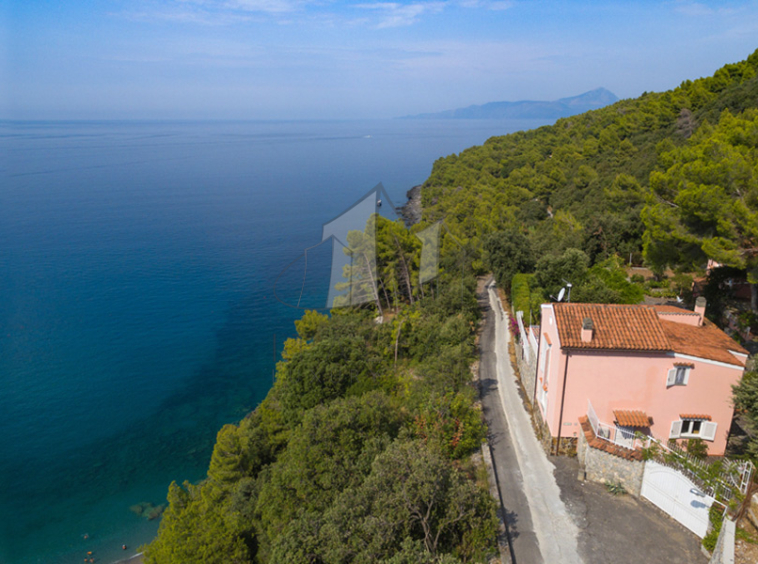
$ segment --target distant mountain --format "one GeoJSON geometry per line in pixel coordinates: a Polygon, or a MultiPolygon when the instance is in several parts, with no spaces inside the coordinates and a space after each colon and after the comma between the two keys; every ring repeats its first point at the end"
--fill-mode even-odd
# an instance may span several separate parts
{"type": "Polygon", "coordinates": [[[564,98],[554,101],[534,101],[494,102],[435,113],[428,113],[402,117],[401,119],[556,119],[570,116],[596,109],[615,103],[618,99],[613,93],[602,87],[573,97],[564,98]]]}

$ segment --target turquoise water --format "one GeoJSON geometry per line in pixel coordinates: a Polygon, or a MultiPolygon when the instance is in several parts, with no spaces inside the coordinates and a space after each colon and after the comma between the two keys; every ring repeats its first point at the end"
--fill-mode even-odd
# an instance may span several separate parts
{"type": "MultiPolygon", "coordinates": [[[[272,293],[277,274],[306,248],[320,242],[322,223],[340,213],[381,180],[395,203],[404,203],[405,190],[425,180],[435,159],[485,141],[489,136],[540,125],[534,122],[395,121],[353,122],[0,122],[0,517],[0,564],[80,562],[90,549],[101,563],[122,557],[153,537],[158,526],[128,509],[141,502],[163,504],[169,482],[202,479],[218,429],[251,411],[271,387],[275,357],[302,312],[279,303],[272,293]]],[[[279,292],[299,291],[300,275],[280,279],[279,292]]],[[[316,304],[320,296],[311,294],[304,303],[316,304]]]]}

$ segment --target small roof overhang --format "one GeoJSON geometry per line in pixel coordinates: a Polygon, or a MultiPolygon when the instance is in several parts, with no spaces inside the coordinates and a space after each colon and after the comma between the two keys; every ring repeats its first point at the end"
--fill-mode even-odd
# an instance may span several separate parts
{"type": "Polygon", "coordinates": [[[695,414],[683,413],[685,414],[680,414],[680,419],[684,419],[701,420],[711,421],[712,419],[713,418],[709,415],[705,414],[695,414]]]}
{"type": "Polygon", "coordinates": [[[622,427],[645,428],[650,427],[650,419],[645,412],[638,410],[614,410],[614,416],[617,423],[622,427]]]}

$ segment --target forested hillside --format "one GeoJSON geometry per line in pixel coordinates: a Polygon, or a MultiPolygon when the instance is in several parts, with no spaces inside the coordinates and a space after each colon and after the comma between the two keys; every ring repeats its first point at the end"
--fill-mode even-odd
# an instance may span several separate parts
{"type": "Polygon", "coordinates": [[[206,481],[200,484],[172,485],[157,539],[146,548],[146,563],[388,563],[397,564],[486,562],[495,549],[495,507],[486,485],[484,470],[469,458],[479,446],[486,432],[475,398],[470,366],[475,358],[474,337],[479,312],[472,277],[460,274],[467,269],[462,253],[449,253],[441,265],[446,271],[441,280],[424,288],[417,284],[420,242],[400,224],[377,219],[377,265],[382,284],[381,306],[385,311],[384,323],[376,324],[374,307],[333,309],[331,317],[308,311],[296,325],[298,338],[287,340],[272,390],[258,408],[238,425],[226,425],[218,434],[206,481]]]}
{"type": "Polygon", "coordinates": [[[646,263],[660,273],[666,268],[703,269],[709,257],[731,266],[753,269],[758,225],[756,218],[756,114],[747,110],[758,107],[758,50],[745,61],[720,68],[712,77],[683,82],[677,89],[662,93],[649,93],[531,131],[489,139],[485,144],[438,160],[422,190],[425,221],[441,220],[474,251],[482,250],[480,267],[493,267],[502,285],[509,287],[511,277],[518,272],[537,272],[538,300],[545,299],[568,279],[576,286],[572,300],[617,302],[638,301],[641,295],[625,285],[617,273],[620,262],[646,263]]]}
{"type": "MultiPolygon", "coordinates": [[[[423,187],[423,221],[409,230],[379,218],[376,225],[376,287],[369,305],[334,309],[330,318],[310,311],[297,324],[298,338],[287,341],[273,388],[261,405],[238,425],[226,425],[219,433],[205,482],[172,487],[158,537],[146,550],[146,562],[158,564],[227,563],[429,563],[484,562],[493,552],[496,525],[493,502],[486,489],[481,469],[470,460],[485,434],[470,376],[478,314],[473,275],[491,269],[525,311],[571,281],[574,301],[639,302],[646,288],[622,269],[624,262],[645,263],[657,271],[702,269],[709,257],[744,272],[753,283],[758,282],[758,103],[758,50],[744,62],[727,65],[709,78],[688,81],[668,93],[650,93],[535,130],[489,139],[484,145],[438,160],[423,187]],[[439,281],[419,285],[420,241],[413,235],[439,220],[445,224],[439,281]]],[[[758,409],[753,393],[742,408],[758,409]]]]}

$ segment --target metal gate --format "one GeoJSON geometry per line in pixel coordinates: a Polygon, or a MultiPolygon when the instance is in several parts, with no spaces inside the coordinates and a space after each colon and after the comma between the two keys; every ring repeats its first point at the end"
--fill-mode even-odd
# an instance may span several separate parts
{"type": "Polygon", "coordinates": [[[644,470],[641,492],[643,496],[701,538],[706,535],[709,521],[709,511],[714,499],[706,494],[690,480],[678,471],[653,461],[647,461],[644,470]]]}

